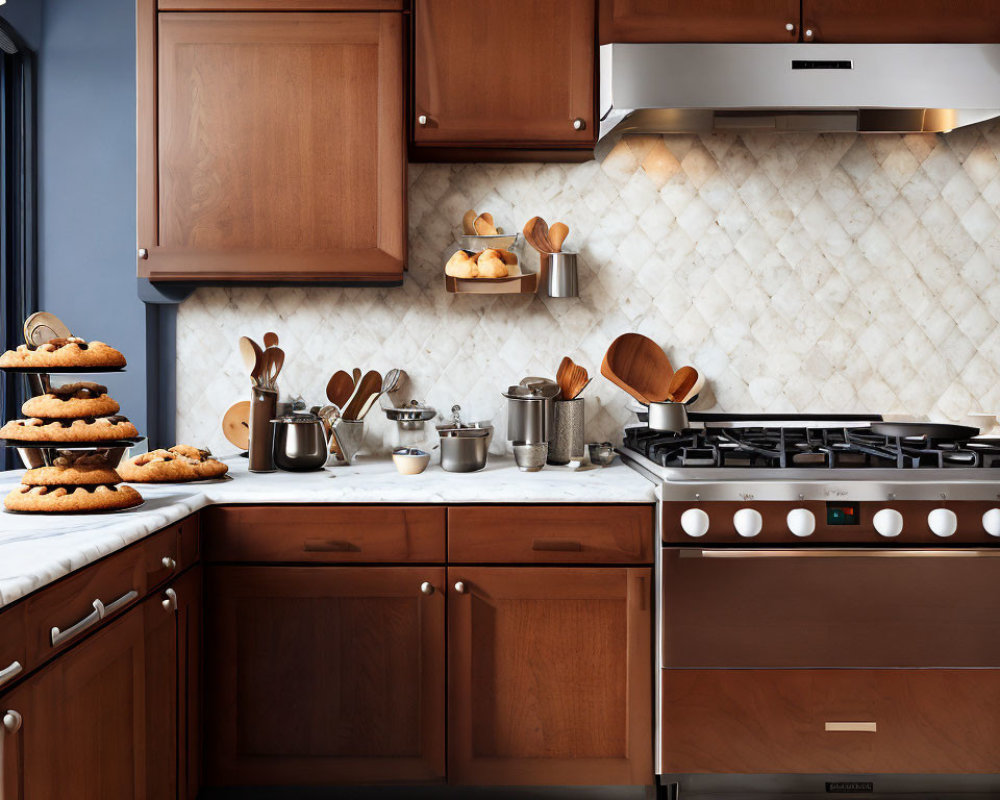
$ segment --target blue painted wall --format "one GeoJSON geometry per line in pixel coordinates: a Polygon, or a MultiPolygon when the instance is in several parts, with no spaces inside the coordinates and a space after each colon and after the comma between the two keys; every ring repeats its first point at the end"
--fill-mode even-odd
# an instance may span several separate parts
{"type": "Polygon", "coordinates": [[[0,10],[38,50],[39,75],[38,90],[39,118],[38,164],[39,176],[39,287],[41,307],[60,316],[78,335],[108,342],[122,350],[129,361],[127,374],[106,377],[111,392],[142,432],[146,432],[146,306],[137,298],[135,200],[135,0],[11,0],[0,10]]]}

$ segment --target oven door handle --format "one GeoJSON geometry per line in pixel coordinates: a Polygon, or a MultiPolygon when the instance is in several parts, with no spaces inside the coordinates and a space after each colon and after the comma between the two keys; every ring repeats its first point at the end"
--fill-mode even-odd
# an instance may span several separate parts
{"type": "Polygon", "coordinates": [[[1000,558],[1000,549],[912,549],[819,548],[811,549],[680,549],[680,558],[774,559],[779,558],[1000,558]]]}

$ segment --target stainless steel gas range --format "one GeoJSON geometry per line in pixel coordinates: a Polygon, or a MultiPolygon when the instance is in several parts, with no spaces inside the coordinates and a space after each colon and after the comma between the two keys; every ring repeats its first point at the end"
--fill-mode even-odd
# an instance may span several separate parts
{"type": "Polygon", "coordinates": [[[658,484],[656,672],[656,767],[661,798],[811,796],[898,797],[1000,797],[1000,440],[972,438],[975,428],[884,424],[875,416],[774,417],[691,414],[691,428],[675,433],[652,431],[642,424],[626,429],[622,459],[658,484]]]}

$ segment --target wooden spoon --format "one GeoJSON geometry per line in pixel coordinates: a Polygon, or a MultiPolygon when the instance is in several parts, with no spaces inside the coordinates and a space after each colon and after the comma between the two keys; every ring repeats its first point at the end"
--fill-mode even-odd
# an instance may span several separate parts
{"type": "Polygon", "coordinates": [[[277,334],[273,332],[268,332],[264,334],[263,343],[265,348],[274,347],[278,347],[279,339],[277,334]]]}
{"type": "Polygon", "coordinates": [[[462,221],[462,227],[464,235],[475,235],[476,231],[474,225],[475,221],[478,216],[477,212],[471,208],[464,215],[462,221]]]}
{"type": "Polygon", "coordinates": [[[589,383],[589,376],[586,369],[573,363],[568,377],[569,389],[568,399],[576,399],[585,386],[589,383]]]}
{"type": "Polygon", "coordinates": [[[557,222],[549,228],[548,235],[548,240],[552,247],[554,252],[561,252],[563,244],[568,235],[569,231],[568,226],[561,222],[557,222]]]}
{"type": "Polygon", "coordinates": [[[574,362],[567,356],[562,359],[557,370],[556,377],[556,381],[560,388],[563,399],[572,399],[570,392],[571,390],[571,376],[574,366],[574,362]]]}
{"type": "Polygon", "coordinates": [[[695,368],[688,366],[684,366],[677,370],[671,378],[666,399],[676,402],[683,402],[697,382],[699,375],[695,368]]]}
{"type": "Polygon", "coordinates": [[[530,219],[525,225],[523,232],[526,239],[532,247],[540,253],[547,254],[553,253],[554,251],[548,238],[548,227],[544,219],[536,216],[530,219]]]}
{"type": "Polygon", "coordinates": [[[355,386],[352,376],[343,370],[339,370],[331,376],[326,389],[326,395],[329,401],[340,409],[344,408],[353,393],[355,386]]]}
{"type": "Polygon", "coordinates": [[[283,365],[285,354],[281,348],[275,347],[269,347],[264,351],[263,366],[260,383],[263,387],[272,391],[276,389],[276,381],[283,365]]]}
{"type": "Polygon", "coordinates": [[[263,352],[258,344],[253,340],[248,337],[244,336],[239,339],[239,345],[240,353],[246,368],[250,376],[251,384],[254,386],[258,385],[259,378],[263,367],[263,352]]]}
{"type": "Polygon", "coordinates": [[[662,348],[649,338],[636,333],[626,333],[615,339],[609,347],[602,362],[601,374],[643,404],[667,399],[674,370],[662,348]]]}
{"type": "Polygon", "coordinates": [[[353,395],[346,406],[342,411],[343,418],[349,420],[357,420],[362,410],[369,402],[373,395],[376,396],[380,393],[382,384],[382,376],[376,371],[368,371],[361,379],[353,395]]]}
{"type": "Polygon", "coordinates": [[[701,391],[705,382],[705,375],[699,372],[696,380],[693,386],[689,389],[685,395],[679,398],[678,402],[687,403],[691,402],[701,391]]]}

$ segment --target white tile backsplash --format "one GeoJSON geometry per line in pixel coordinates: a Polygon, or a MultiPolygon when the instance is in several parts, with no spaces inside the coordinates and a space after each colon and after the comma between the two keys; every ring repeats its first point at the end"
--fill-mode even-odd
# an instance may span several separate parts
{"type": "MultiPolygon", "coordinates": [[[[526,375],[552,375],[566,353],[597,376],[588,391],[587,439],[619,439],[628,397],[597,374],[604,351],[615,335],[636,329],[663,344],[675,366],[693,363],[710,379],[697,408],[748,411],[877,411],[959,421],[975,410],[1000,410],[1000,122],[938,135],[769,134],[645,137],[626,139],[600,164],[410,165],[410,269],[402,288],[201,288],[179,307],[177,427],[179,440],[230,452],[219,427],[228,405],[249,395],[236,339],[275,329],[287,354],[281,389],[319,404],[330,374],[338,368],[406,369],[412,395],[445,411],[458,402],[471,418],[492,418],[497,426],[495,448],[503,449],[505,417],[500,389],[526,375]],[[572,227],[566,247],[580,251],[581,298],[448,295],[441,275],[462,215],[467,208],[491,211],[501,226],[514,231],[535,214],[572,227]]],[[[369,446],[391,441],[390,425],[379,411],[368,415],[369,446]]]]}

